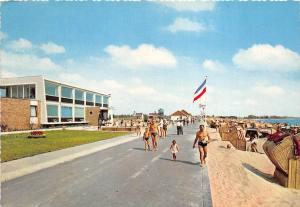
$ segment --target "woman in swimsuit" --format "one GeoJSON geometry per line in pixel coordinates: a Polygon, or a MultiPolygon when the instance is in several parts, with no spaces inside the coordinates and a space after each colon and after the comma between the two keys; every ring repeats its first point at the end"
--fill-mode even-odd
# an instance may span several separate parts
{"type": "Polygon", "coordinates": [[[196,133],[196,137],[194,141],[193,147],[194,149],[196,144],[198,141],[198,147],[200,155],[200,164],[201,166],[205,165],[206,162],[205,159],[207,156],[207,145],[210,140],[211,140],[209,134],[204,128],[204,124],[200,124],[199,129],[200,130],[196,133]]]}
{"type": "Polygon", "coordinates": [[[158,127],[154,120],[152,119],[150,124],[150,128],[149,130],[151,135],[152,141],[153,150],[157,151],[157,146],[158,148],[157,144],[158,128],[158,127]]]}

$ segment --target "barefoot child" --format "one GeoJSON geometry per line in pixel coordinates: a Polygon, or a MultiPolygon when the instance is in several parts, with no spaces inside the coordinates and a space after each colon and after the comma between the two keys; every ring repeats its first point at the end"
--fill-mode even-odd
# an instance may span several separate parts
{"type": "Polygon", "coordinates": [[[173,140],[171,145],[170,148],[171,152],[173,156],[173,160],[176,160],[176,153],[179,152],[179,147],[176,142],[177,141],[173,140]]]}
{"type": "Polygon", "coordinates": [[[149,142],[149,138],[150,134],[149,128],[146,127],[145,130],[143,137],[144,143],[144,148],[146,152],[147,148],[149,150],[151,150],[149,142]]]}

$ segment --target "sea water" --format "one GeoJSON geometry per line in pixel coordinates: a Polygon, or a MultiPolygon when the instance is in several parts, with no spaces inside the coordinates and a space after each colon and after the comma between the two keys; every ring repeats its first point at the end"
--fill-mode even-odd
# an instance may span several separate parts
{"type": "Polygon", "coordinates": [[[284,118],[282,119],[258,119],[256,120],[260,122],[271,123],[285,123],[291,126],[300,125],[300,118],[284,118]]]}

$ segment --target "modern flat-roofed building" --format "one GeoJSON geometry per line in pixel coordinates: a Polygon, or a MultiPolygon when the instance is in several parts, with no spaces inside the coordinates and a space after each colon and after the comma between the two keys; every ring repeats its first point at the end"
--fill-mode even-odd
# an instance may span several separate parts
{"type": "Polygon", "coordinates": [[[10,130],[21,130],[25,129],[45,127],[61,125],[72,125],[83,124],[98,125],[98,119],[107,120],[112,119],[112,112],[110,109],[110,94],[104,94],[51,80],[46,79],[42,76],[26,76],[28,77],[0,78],[0,92],[1,98],[0,102],[1,110],[1,127],[10,130]]]}

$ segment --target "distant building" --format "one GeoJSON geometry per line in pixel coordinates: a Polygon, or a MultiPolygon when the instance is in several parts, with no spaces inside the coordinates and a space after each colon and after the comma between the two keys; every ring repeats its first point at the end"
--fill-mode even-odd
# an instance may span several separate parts
{"type": "Polygon", "coordinates": [[[98,120],[108,120],[113,118],[109,105],[110,99],[110,95],[84,89],[79,87],[73,86],[55,81],[46,79],[41,76],[26,76],[28,77],[4,78],[0,79],[0,92],[1,98],[0,102],[1,108],[1,126],[11,130],[20,130],[61,125],[74,125],[83,124],[98,125],[98,120]]]}
{"type": "Polygon", "coordinates": [[[192,116],[193,115],[189,113],[185,110],[179,110],[177,111],[172,114],[171,115],[171,120],[174,121],[178,120],[187,119],[191,120],[192,116]]]}
{"type": "Polygon", "coordinates": [[[156,112],[152,113],[149,113],[148,118],[151,119],[155,119],[159,118],[159,114],[156,112]]]}
{"type": "Polygon", "coordinates": [[[144,120],[144,114],[142,113],[135,113],[134,116],[135,118],[140,120],[144,120]]]}

